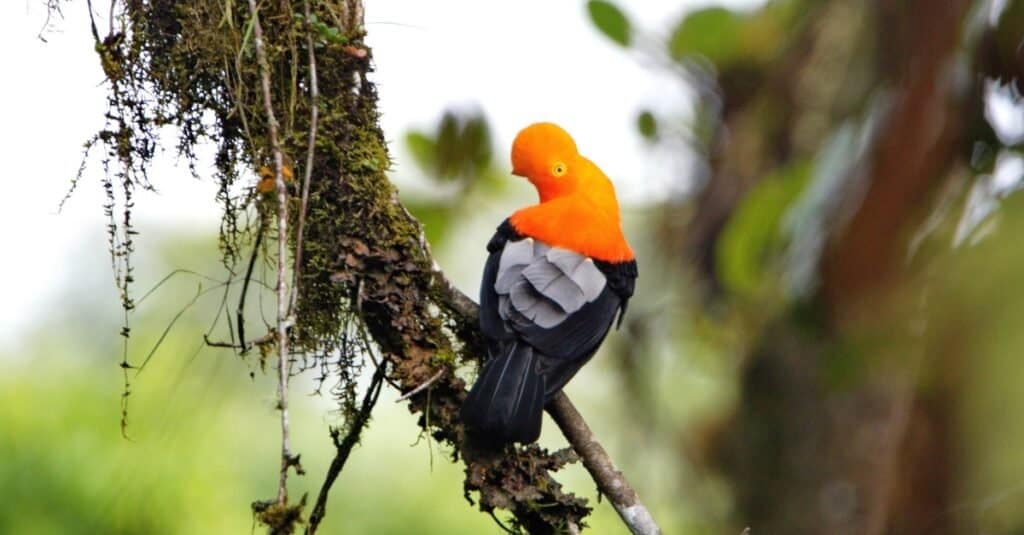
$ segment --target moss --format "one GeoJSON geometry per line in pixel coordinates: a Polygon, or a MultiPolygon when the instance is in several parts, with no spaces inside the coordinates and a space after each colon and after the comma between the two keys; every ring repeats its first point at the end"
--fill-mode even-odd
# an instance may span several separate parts
{"type": "Polygon", "coordinates": [[[251,507],[258,520],[269,528],[269,533],[273,535],[289,535],[295,531],[297,524],[302,524],[302,512],[307,498],[303,496],[299,503],[294,505],[281,504],[274,501],[265,502],[261,501],[253,502],[251,507]]]}

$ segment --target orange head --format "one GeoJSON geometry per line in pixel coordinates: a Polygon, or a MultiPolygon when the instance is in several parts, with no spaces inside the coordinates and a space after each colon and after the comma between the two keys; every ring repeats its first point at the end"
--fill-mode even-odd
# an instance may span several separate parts
{"type": "Polygon", "coordinates": [[[579,174],[582,158],[579,154],[575,142],[567,132],[553,123],[539,122],[528,126],[519,132],[513,143],[511,155],[513,174],[525,177],[537,188],[542,202],[572,193],[579,185],[579,174]]]}
{"type": "Polygon", "coordinates": [[[569,248],[602,260],[617,262],[633,259],[633,254],[621,231],[619,208],[612,183],[596,165],[578,152],[575,142],[567,132],[553,123],[542,122],[532,124],[521,130],[514,140],[511,153],[513,174],[525,177],[536,187],[540,198],[540,204],[517,211],[510,218],[512,224],[519,232],[542,240],[551,245],[569,248]]]}

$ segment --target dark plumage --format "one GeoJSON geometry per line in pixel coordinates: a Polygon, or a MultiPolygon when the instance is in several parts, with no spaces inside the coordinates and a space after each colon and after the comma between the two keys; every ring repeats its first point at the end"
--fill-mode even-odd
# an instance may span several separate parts
{"type": "Polygon", "coordinates": [[[631,295],[637,273],[635,260],[613,263],[594,260],[569,250],[555,247],[522,235],[506,220],[488,244],[490,255],[485,265],[480,295],[480,325],[488,343],[488,358],[462,409],[462,418],[472,432],[498,442],[534,442],[540,434],[543,407],[595,353],[618,315],[622,314],[631,295]]]}

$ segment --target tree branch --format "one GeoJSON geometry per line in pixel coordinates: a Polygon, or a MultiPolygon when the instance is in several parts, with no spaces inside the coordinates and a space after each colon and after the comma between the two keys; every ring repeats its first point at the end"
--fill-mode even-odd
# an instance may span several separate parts
{"type": "Polygon", "coordinates": [[[352,450],[359,440],[362,432],[369,420],[370,415],[379,397],[385,376],[386,368],[386,363],[382,362],[377,367],[364,397],[360,408],[354,419],[350,422],[348,431],[344,437],[339,440],[339,432],[338,428],[332,428],[331,433],[336,449],[336,454],[329,467],[319,494],[311,514],[305,533],[309,535],[315,534],[319,525],[326,513],[326,504],[330,490],[343,468],[352,450]]]}
{"type": "Polygon", "coordinates": [[[287,189],[283,176],[283,158],[278,135],[278,124],[273,108],[273,100],[271,92],[270,70],[264,45],[262,28],[255,0],[248,0],[249,7],[253,21],[254,40],[261,81],[262,92],[274,162],[277,205],[278,256],[277,261],[277,308],[276,329],[278,349],[278,408],[280,412],[281,432],[281,463],[277,496],[277,506],[287,505],[287,475],[290,466],[298,466],[298,458],[291,453],[290,442],[288,399],[288,386],[290,374],[290,368],[288,356],[288,287],[286,263],[287,257],[287,189]]]}
{"type": "Polygon", "coordinates": [[[447,368],[442,367],[429,379],[412,390],[400,396],[396,401],[396,403],[404,401],[414,396],[427,389],[444,374],[447,368]]]}
{"type": "Polygon", "coordinates": [[[302,185],[300,209],[298,219],[295,246],[295,254],[292,292],[289,307],[289,315],[294,315],[299,292],[298,289],[300,281],[303,247],[303,241],[313,165],[315,160],[315,150],[318,122],[319,94],[315,47],[313,40],[313,31],[310,27],[311,21],[311,13],[309,0],[304,0],[303,5],[306,40],[308,51],[308,61],[310,92],[310,120],[307,156],[302,185]]]}
{"type": "Polygon", "coordinates": [[[263,234],[266,230],[264,227],[263,218],[260,219],[256,236],[247,266],[236,312],[237,329],[240,347],[240,354],[245,355],[251,346],[246,343],[244,327],[244,314],[246,298],[250,281],[251,281],[256,262],[262,242],[263,234]]]}
{"type": "Polygon", "coordinates": [[[646,507],[640,500],[638,495],[615,465],[606,451],[594,435],[586,422],[564,392],[559,392],[548,404],[546,408],[578,455],[597,485],[600,492],[607,497],[624,523],[633,535],[660,535],[661,530],[646,507]]]}

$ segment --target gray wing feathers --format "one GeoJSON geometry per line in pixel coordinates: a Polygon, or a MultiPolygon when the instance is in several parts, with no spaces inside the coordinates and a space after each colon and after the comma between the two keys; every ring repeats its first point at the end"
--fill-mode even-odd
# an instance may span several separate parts
{"type": "Polygon", "coordinates": [[[533,239],[525,239],[519,241],[507,243],[502,252],[499,263],[499,267],[495,283],[495,289],[499,295],[508,295],[512,285],[519,279],[521,271],[532,262],[533,256],[533,239]]]}
{"type": "Polygon", "coordinates": [[[574,270],[572,274],[567,274],[568,278],[572,280],[582,291],[587,302],[591,302],[599,296],[605,287],[607,280],[604,275],[591,259],[587,258],[574,270]]]}
{"type": "Polygon", "coordinates": [[[569,279],[555,266],[545,261],[539,261],[528,266],[522,271],[522,275],[529,283],[536,292],[554,302],[563,310],[570,313],[579,309],[585,301],[583,292],[579,286],[569,279]]]}
{"type": "MultiPolygon", "coordinates": [[[[526,281],[522,281],[513,286],[509,298],[512,308],[528,320],[544,328],[550,328],[562,322],[568,314],[556,304],[542,295],[526,281]]],[[[510,313],[510,317],[515,323],[519,318],[510,313]]]]}
{"type": "Polygon", "coordinates": [[[541,242],[529,239],[508,243],[501,256],[495,286],[499,299],[499,314],[505,320],[515,324],[530,322],[544,328],[554,327],[588,303],[598,298],[607,282],[603,274],[590,259],[569,250],[551,247],[541,242]]]}
{"type": "Polygon", "coordinates": [[[546,255],[549,263],[557,268],[571,280],[582,292],[586,302],[591,302],[599,296],[606,283],[606,279],[603,273],[596,267],[591,259],[565,249],[551,248],[546,255]]]}

